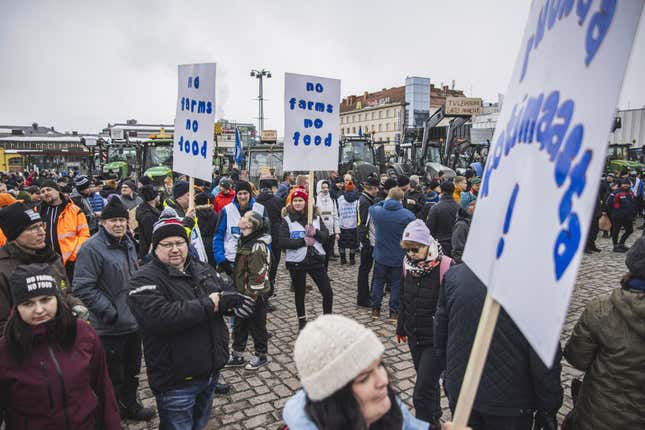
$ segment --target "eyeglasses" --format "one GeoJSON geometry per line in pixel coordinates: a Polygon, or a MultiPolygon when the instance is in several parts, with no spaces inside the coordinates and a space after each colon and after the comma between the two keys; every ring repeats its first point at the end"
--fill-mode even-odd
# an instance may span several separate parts
{"type": "Polygon", "coordinates": [[[158,246],[165,250],[169,250],[173,248],[181,249],[187,246],[187,245],[186,241],[182,240],[181,241],[171,242],[162,242],[158,243],[158,246]]]}
{"type": "Polygon", "coordinates": [[[406,251],[406,253],[415,253],[415,254],[419,252],[419,248],[407,248],[406,251]]]}

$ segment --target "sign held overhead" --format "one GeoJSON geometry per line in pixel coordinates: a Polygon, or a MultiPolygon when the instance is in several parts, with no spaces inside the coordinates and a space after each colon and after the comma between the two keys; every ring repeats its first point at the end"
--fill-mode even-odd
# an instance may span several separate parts
{"type": "Polygon", "coordinates": [[[474,115],[478,115],[483,112],[482,105],[482,98],[450,97],[446,97],[445,111],[445,115],[465,116],[474,115]]]}

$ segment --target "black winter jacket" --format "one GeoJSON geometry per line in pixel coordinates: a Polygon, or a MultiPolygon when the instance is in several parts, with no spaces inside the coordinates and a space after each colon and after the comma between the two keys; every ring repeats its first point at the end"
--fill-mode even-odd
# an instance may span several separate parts
{"type": "Polygon", "coordinates": [[[279,234],[280,226],[282,223],[282,217],[281,212],[284,206],[284,201],[280,198],[274,195],[274,193],[267,191],[263,191],[256,197],[256,201],[265,207],[265,216],[268,216],[272,240],[272,244],[279,244],[279,234]]]}
{"type": "Polygon", "coordinates": [[[443,242],[445,241],[450,242],[452,237],[453,228],[456,221],[456,217],[460,207],[454,200],[451,195],[442,195],[440,201],[430,209],[426,223],[430,231],[431,235],[439,241],[443,242]]]}
{"type": "MultiPolygon", "coordinates": [[[[501,309],[477,394],[474,403],[473,409],[485,414],[505,416],[521,416],[536,410],[553,414],[560,409],[563,399],[563,391],[560,378],[561,366],[561,352],[559,347],[552,368],[547,369],[507,313],[501,309]]],[[[447,391],[450,406],[454,411],[486,295],[486,287],[464,263],[454,266],[446,273],[440,293],[435,322],[434,346],[436,352],[445,365],[445,387],[447,391]]]]}
{"type": "Polygon", "coordinates": [[[619,220],[632,219],[636,216],[638,210],[636,201],[634,195],[630,190],[625,190],[620,188],[610,193],[607,199],[606,204],[607,211],[611,219],[619,220]]]}
{"type": "Polygon", "coordinates": [[[401,305],[400,307],[396,333],[400,336],[407,336],[409,342],[413,342],[419,346],[433,346],[433,325],[440,287],[440,269],[438,265],[431,272],[424,276],[420,277],[415,277],[410,274],[405,275],[402,283],[401,298],[401,305]]]}
{"type": "MultiPolygon", "coordinates": [[[[325,257],[316,253],[313,247],[307,248],[307,254],[304,260],[298,263],[285,262],[287,269],[292,270],[305,270],[323,268],[325,257]]],[[[283,219],[279,231],[279,247],[284,250],[291,249],[297,249],[306,246],[304,238],[292,239],[290,233],[287,221],[283,219]]],[[[290,207],[285,207],[282,212],[284,216],[288,216],[292,222],[299,222],[302,226],[306,227],[307,223],[307,212],[301,213],[293,211],[290,207]]],[[[316,231],[314,238],[323,245],[328,241],[329,235],[327,228],[322,220],[320,220],[320,229],[316,231]]],[[[314,217],[318,217],[316,208],[314,217]]]]}
{"type": "Polygon", "coordinates": [[[213,239],[218,221],[218,216],[215,212],[211,204],[197,206],[195,207],[198,224],[206,254],[208,258],[208,262],[214,267],[216,267],[213,251],[213,239]]]}
{"type": "Polygon", "coordinates": [[[359,241],[363,248],[370,249],[371,247],[369,235],[369,225],[368,221],[369,209],[374,203],[374,197],[363,191],[359,199],[358,218],[358,237],[359,241]]]}
{"type": "Polygon", "coordinates": [[[157,208],[150,206],[147,202],[143,202],[136,209],[135,214],[138,225],[139,247],[138,255],[140,260],[144,259],[151,249],[153,227],[159,218],[160,212],[157,208]]]}
{"type": "Polygon", "coordinates": [[[206,379],[224,367],[228,359],[229,332],[221,313],[214,311],[213,303],[209,297],[211,293],[231,289],[213,268],[190,257],[184,273],[165,265],[155,256],[151,262],[145,266],[131,278],[128,302],[141,330],[149,384],[155,394],[190,385],[191,381],[206,379]]]}
{"type": "Polygon", "coordinates": [[[452,248],[452,256],[456,262],[460,263],[468,236],[472,216],[470,215],[460,207],[457,219],[454,226],[451,242],[452,248]]]}

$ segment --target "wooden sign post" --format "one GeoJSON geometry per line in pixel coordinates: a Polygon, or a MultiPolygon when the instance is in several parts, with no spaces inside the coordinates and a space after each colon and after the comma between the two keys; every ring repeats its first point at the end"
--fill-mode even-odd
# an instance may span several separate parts
{"type": "Polygon", "coordinates": [[[314,172],[309,170],[308,187],[308,196],[309,196],[307,204],[307,223],[312,225],[313,219],[313,211],[315,203],[314,196],[314,172]]]}

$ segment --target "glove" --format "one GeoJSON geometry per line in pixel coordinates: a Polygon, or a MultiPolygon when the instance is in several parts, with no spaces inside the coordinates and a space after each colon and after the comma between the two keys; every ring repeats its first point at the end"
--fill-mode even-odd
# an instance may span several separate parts
{"type": "Polygon", "coordinates": [[[397,344],[398,343],[407,343],[407,336],[403,335],[404,336],[396,335],[397,344]]]}
{"type": "Polygon", "coordinates": [[[533,430],[557,430],[558,426],[556,415],[557,414],[545,411],[536,412],[533,426],[533,430]]]}
{"type": "Polygon", "coordinates": [[[314,226],[310,224],[309,223],[306,227],[306,236],[309,237],[314,237],[316,230],[314,226]]]}
{"type": "Polygon", "coordinates": [[[305,239],[306,246],[309,247],[313,246],[315,243],[315,239],[313,237],[305,236],[304,241],[305,239]]]}
{"type": "Polygon", "coordinates": [[[232,268],[231,263],[227,260],[225,260],[225,261],[219,264],[219,270],[226,273],[228,276],[232,275],[232,268]]]}
{"type": "Polygon", "coordinates": [[[89,311],[85,306],[81,305],[75,305],[72,309],[72,313],[79,319],[81,319],[87,321],[89,320],[89,311]]]}
{"type": "Polygon", "coordinates": [[[235,316],[244,319],[250,317],[253,313],[255,305],[254,300],[250,297],[234,291],[225,291],[219,294],[220,296],[218,308],[220,312],[227,316],[235,316]]]}

